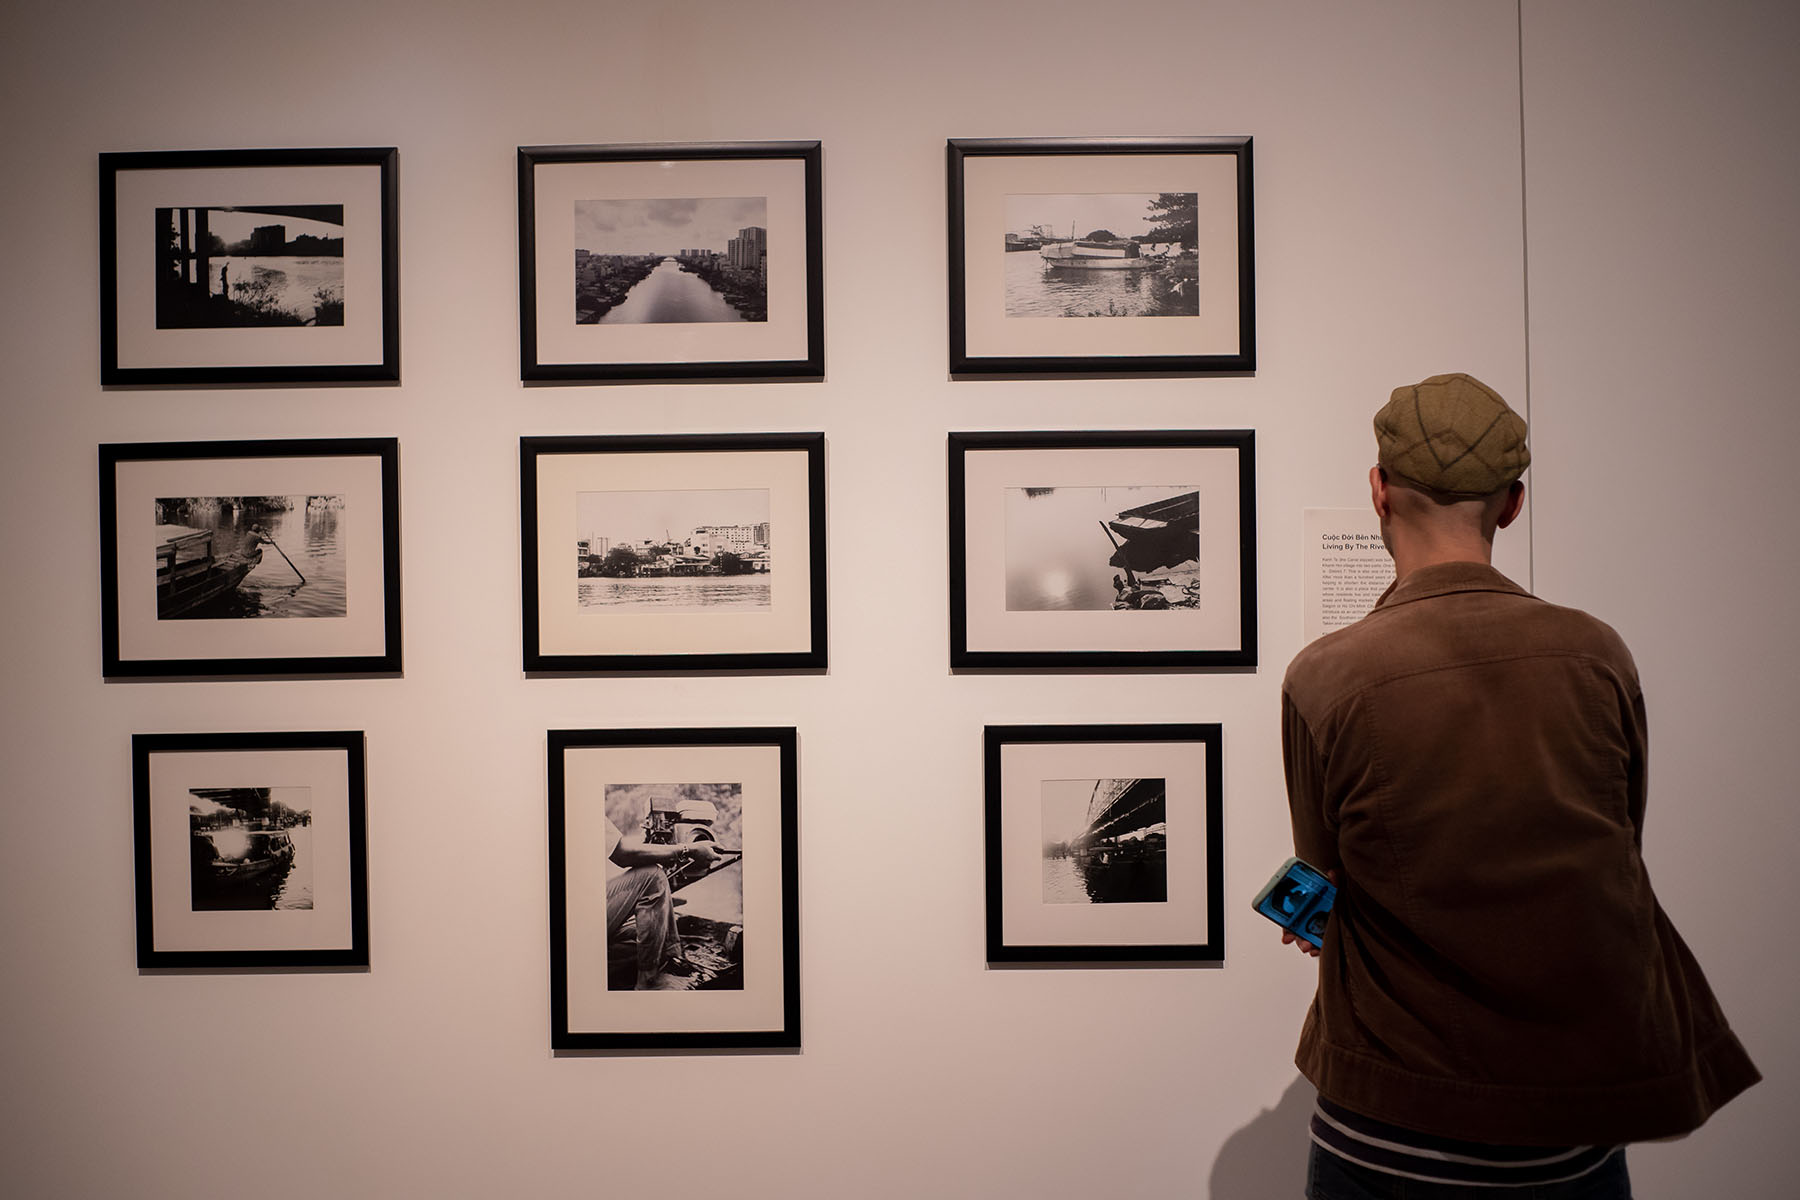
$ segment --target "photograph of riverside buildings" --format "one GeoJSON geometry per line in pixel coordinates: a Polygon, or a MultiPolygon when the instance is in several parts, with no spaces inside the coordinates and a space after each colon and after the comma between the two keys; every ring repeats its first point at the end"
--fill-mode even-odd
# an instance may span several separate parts
{"type": "Polygon", "coordinates": [[[767,201],[765,197],[644,199],[590,199],[574,204],[575,316],[576,324],[640,324],[767,321],[767,201]]]}
{"type": "Polygon", "coordinates": [[[631,609],[667,612],[753,611],[770,609],[771,535],[767,489],[582,492],[577,495],[577,600],[582,609],[631,609]]]}

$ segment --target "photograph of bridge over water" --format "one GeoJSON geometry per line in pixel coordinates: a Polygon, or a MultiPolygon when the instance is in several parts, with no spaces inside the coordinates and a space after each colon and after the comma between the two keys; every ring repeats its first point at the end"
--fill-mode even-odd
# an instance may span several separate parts
{"type": "Polygon", "coordinates": [[[576,581],[582,610],[682,612],[767,611],[771,605],[772,544],[769,489],[708,489],[698,490],[584,491],[577,493],[576,581]]]}
{"type": "Polygon", "coordinates": [[[1005,312],[1011,318],[1066,317],[1140,317],[1197,316],[1199,312],[1198,257],[1198,193],[1165,192],[1149,194],[1009,194],[1005,196],[1004,277],[1005,312]]]}
{"type": "Polygon", "coordinates": [[[1043,854],[1043,901],[1050,904],[1165,903],[1168,898],[1167,857],[1166,780],[1161,778],[1047,779],[1041,783],[1043,854]]]}
{"type": "Polygon", "coordinates": [[[345,324],[344,205],[288,205],[159,207],[155,209],[156,286],[155,326],[160,329],[277,326],[341,326],[345,324]]]}
{"type": "Polygon", "coordinates": [[[768,321],[767,200],[766,196],[579,200],[574,204],[575,318],[576,324],[647,324],[768,321]]]}
{"type": "Polygon", "coordinates": [[[1198,484],[1091,487],[1010,487],[1005,490],[1005,606],[1007,611],[1149,611],[1198,608],[1201,588],[1198,484]]]}

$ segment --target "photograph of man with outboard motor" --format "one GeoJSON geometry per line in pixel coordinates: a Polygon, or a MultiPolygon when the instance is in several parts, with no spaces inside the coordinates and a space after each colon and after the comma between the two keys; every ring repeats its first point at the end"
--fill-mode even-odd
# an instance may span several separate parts
{"type": "Polygon", "coordinates": [[[742,990],[743,852],[740,828],[742,787],[736,783],[610,784],[605,788],[607,983],[608,990],[742,990]]]}

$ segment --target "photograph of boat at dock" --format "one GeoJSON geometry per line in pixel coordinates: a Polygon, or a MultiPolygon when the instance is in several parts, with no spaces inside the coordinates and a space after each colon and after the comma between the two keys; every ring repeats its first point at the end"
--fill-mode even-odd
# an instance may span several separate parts
{"type": "MultiPolygon", "coordinates": [[[[656,991],[743,991],[743,879],[742,784],[736,783],[636,783],[606,785],[604,793],[605,819],[626,838],[639,838],[647,845],[710,844],[721,856],[712,863],[632,868],[664,872],[671,897],[673,929],[668,933],[656,991]]],[[[606,978],[608,991],[639,990],[640,921],[648,919],[641,908],[608,937],[606,978]]],[[[605,869],[609,886],[627,870],[609,861],[605,869]]]]}
{"type": "Polygon", "coordinates": [[[1007,611],[1150,611],[1198,608],[1201,590],[1198,484],[1090,487],[1008,487],[1005,491],[1005,606],[1007,611]]]}
{"type": "Polygon", "coordinates": [[[655,491],[584,491],[577,493],[577,541],[575,558],[578,605],[584,611],[730,612],[765,611],[771,607],[772,548],[769,489],[708,489],[655,491]]]}
{"type": "Polygon", "coordinates": [[[331,618],[348,614],[345,495],[327,495],[158,497],[155,501],[156,616],[158,620],[203,620],[257,618],[331,618]]]}
{"type": "Polygon", "coordinates": [[[157,207],[154,211],[156,264],[155,325],[157,329],[274,326],[344,326],[345,319],[344,205],[290,205],[157,207]]]}
{"type": "Polygon", "coordinates": [[[654,324],[768,321],[768,199],[759,196],[579,200],[574,205],[575,317],[576,324],[654,324]]]}
{"type": "Polygon", "coordinates": [[[1198,245],[1198,193],[1165,192],[1152,194],[1011,194],[1005,195],[1004,288],[1006,316],[1016,318],[1069,317],[1191,317],[1199,314],[1198,245]]]}
{"type": "Polygon", "coordinates": [[[1043,850],[1043,899],[1048,904],[1154,903],[1168,900],[1166,782],[1163,778],[1044,780],[1042,784],[1043,850]]]}
{"type": "Polygon", "coordinates": [[[193,911],[254,910],[309,910],[313,908],[312,800],[310,787],[202,787],[189,789],[190,892],[193,911]]]}

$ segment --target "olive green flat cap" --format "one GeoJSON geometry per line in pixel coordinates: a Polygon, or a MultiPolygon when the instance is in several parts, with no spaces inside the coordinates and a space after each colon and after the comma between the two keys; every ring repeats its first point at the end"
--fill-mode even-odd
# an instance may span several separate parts
{"type": "Polygon", "coordinates": [[[1395,389],[1389,401],[1373,418],[1380,466],[1421,487],[1455,496],[1485,496],[1505,488],[1520,477],[1530,463],[1526,423],[1495,391],[1465,373],[1435,375],[1416,384],[1395,389]]]}

